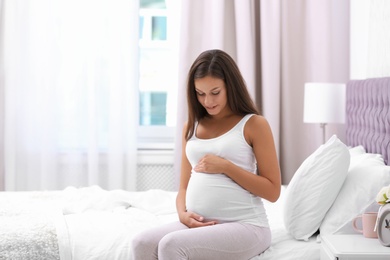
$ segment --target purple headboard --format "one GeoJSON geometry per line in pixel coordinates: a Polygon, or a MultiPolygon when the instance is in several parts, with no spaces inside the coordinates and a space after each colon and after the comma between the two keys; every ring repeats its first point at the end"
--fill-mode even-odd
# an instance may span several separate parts
{"type": "Polygon", "coordinates": [[[386,164],[389,165],[390,161],[390,77],[384,78],[374,78],[363,80],[352,80],[347,83],[346,94],[346,131],[347,145],[352,146],[362,145],[368,152],[382,154],[386,164]]]}

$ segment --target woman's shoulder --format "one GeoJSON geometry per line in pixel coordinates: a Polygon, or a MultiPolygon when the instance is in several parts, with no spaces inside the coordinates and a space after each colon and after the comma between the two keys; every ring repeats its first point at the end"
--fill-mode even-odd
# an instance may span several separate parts
{"type": "Polygon", "coordinates": [[[255,114],[251,116],[247,122],[245,128],[245,132],[250,136],[255,137],[260,135],[261,137],[261,133],[265,133],[270,131],[270,126],[267,119],[264,116],[255,114]]]}
{"type": "Polygon", "coordinates": [[[249,120],[248,118],[248,123],[247,123],[249,127],[255,127],[266,126],[268,125],[268,121],[267,120],[264,116],[256,114],[251,114],[249,120]]]}

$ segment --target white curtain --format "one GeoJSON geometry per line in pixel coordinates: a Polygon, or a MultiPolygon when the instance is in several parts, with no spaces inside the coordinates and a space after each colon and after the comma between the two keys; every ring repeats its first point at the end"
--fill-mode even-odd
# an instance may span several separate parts
{"type": "MultiPolygon", "coordinates": [[[[205,49],[220,48],[231,54],[238,64],[243,74],[252,95],[270,124],[273,132],[282,172],[283,183],[287,183],[307,156],[321,145],[321,130],[319,125],[303,124],[303,103],[304,83],[310,81],[347,82],[349,73],[349,1],[329,0],[312,1],[308,0],[291,1],[277,0],[273,1],[265,0],[199,0],[195,1],[185,0],[182,5],[182,25],[180,46],[179,101],[178,107],[186,107],[185,90],[186,77],[189,67],[197,55],[205,49]]],[[[178,115],[177,137],[181,136],[182,125],[187,116],[187,110],[181,109],[178,115]]],[[[176,141],[176,157],[175,170],[178,181],[180,171],[180,153],[181,141],[176,141]]],[[[342,138],[344,133],[342,125],[329,125],[328,135],[335,133],[342,138]]]]}
{"type": "Polygon", "coordinates": [[[1,51],[3,59],[0,69],[2,69],[3,133],[3,184],[5,190],[27,190],[60,189],[70,185],[75,186],[99,185],[108,189],[122,188],[132,190],[136,188],[136,127],[138,123],[137,91],[138,63],[138,1],[118,0],[3,0],[2,5],[1,51]]]}

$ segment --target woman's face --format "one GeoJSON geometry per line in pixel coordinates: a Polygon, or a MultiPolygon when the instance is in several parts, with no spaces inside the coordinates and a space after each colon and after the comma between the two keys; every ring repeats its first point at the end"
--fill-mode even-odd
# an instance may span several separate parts
{"type": "Polygon", "coordinates": [[[225,82],[221,79],[209,76],[205,76],[207,77],[196,79],[194,81],[196,93],[197,93],[197,98],[201,105],[207,110],[208,114],[214,116],[218,115],[222,115],[226,112],[230,111],[230,110],[227,104],[227,92],[225,82]]]}

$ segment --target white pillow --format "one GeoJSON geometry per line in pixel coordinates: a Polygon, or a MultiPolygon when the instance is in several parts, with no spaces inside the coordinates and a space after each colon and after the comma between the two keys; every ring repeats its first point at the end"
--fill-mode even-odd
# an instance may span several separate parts
{"type": "Polygon", "coordinates": [[[318,230],[325,215],[334,201],[346,177],[350,161],[350,156],[347,146],[340,141],[334,134],[326,143],[322,145],[302,163],[291,180],[286,190],[286,196],[283,216],[286,228],[293,237],[298,240],[307,240],[318,230]]]}
{"type": "Polygon", "coordinates": [[[360,214],[369,210],[369,208],[375,206],[375,197],[381,188],[390,184],[390,166],[386,166],[381,155],[368,153],[355,155],[351,153],[351,166],[345,181],[334,203],[327,213],[320,227],[320,231],[321,235],[324,235],[336,233],[356,233],[352,228],[352,222],[353,218],[360,214]]]}
{"type": "Polygon", "coordinates": [[[349,148],[350,158],[351,156],[350,168],[352,163],[352,160],[357,156],[355,155],[365,154],[366,152],[365,148],[361,145],[357,146],[349,148]]]}

